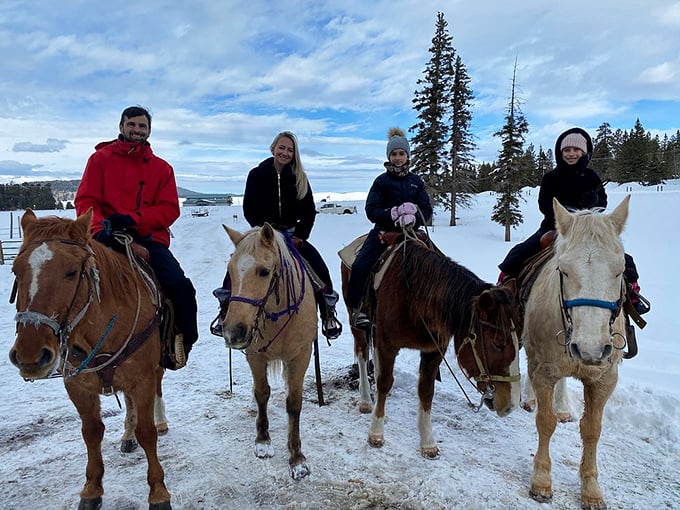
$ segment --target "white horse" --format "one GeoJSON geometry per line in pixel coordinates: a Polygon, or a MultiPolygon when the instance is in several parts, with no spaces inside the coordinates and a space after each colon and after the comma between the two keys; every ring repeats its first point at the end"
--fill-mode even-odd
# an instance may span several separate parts
{"type": "Polygon", "coordinates": [[[553,256],[540,271],[529,297],[526,307],[523,337],[528,360],[528,375],[535,390],[537,401],[536,424],[539,438],[529,494],[538,501],[545,502],[552,500],[551,466],[549,443],[556,426],[557,418],[553,410],[554,387],[561,378],[572,376],[582,381],[584,388],[584,411],[579,425],[583,446],[580,470],[582,508],[589,509],[607,508],[599,485],[596,455],[604,406],[615,388],[625,340],[624,318],[621,310],[624,299],[624,251],[620,237],[628,215],[629,195],[608,215],[588,210],[571,213],[553,199],[558,235],[553,256]]]}

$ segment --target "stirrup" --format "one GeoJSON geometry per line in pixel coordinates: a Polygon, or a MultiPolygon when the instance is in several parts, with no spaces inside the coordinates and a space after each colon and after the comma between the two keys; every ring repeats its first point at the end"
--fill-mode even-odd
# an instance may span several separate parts
{"type": "Polygon", "coordinates": [[[322,321],[322,332],[325,337],[330,340],[336,339],[341,335],[342,331],[342,325],[333,314],[326,319],[322,321]]]}
{"type": "Polygon", "coordinates": [[[352,314],[351,321],[354,328],[362,330],[366,330],[370,329],[371,325],[371,321],[369,317],[365,312],[361,311],[357,311],[352,314]]]}
{"type": "Polygon", "coordinates": [[[177,369],[183,368],[186,364],[187,360],[184,347],[182,334],[176,334],[174,341],[174,350],[176,365],[177,369]]]}
{"type": "Polygon", "coordinates": [[[221,309],[220,311],[210,324],[210,333],[215,336],[222,337],[222,324],[224,320],[224,316],[227,314],[223,314],[221,309]]]}

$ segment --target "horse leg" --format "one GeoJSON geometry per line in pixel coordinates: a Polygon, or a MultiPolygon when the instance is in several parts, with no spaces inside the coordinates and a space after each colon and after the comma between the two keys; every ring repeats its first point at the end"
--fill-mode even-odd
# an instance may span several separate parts
{"type": "Polygon", "coordinates": [[[527,373],[527,375],[525,378],[524,393],[521,406],[525,410],[529,412],[533,412],[536,408],[536,397],[534,389],[530,378],[527,373]]]}
{"type": "Polygon", "coordinates": [[[560,423],[572,422],[574,419],[571,409],[567,386],[567,378],[563,377],[556,383],[554,395],[554,409],[557,419],[560,423]]]}
{"type": "Polygon", "coordinates": [[[418,391],[419,400],[418,419],[418,427],[420,435],[420,452],[423,457],[433,459],[438,457],[439,451],[432,431],[431,416],[431,412],[435,380],[442,357],[438,352],[421,352],[421,359],[419,372],[418,391]]]}
{"type": "Polygon", "coordinates": [[[121,438],[120,451],[123,453],[130,453],[137,449],[138,444],[135,437],[135,430],[137,422],[137,411],[133,399],[126,393],[124,394],[125,408],[126,412],[124,422],[124,432],[121,438]]]}
{"type": "Polygon", "coordinates": [[[358,405],[360,413],[367,414],[372,411],[373,405],[371,397],[370,384],[368,376],[369,347],[365,332],[360,333],[353,331],[355,335],[355,355],[357,362],[359,377],[359,401],[358,405]]]}
{"type": "Polygon", "coordinates": [[[556,427],[557,421],[553,408],[554,385],[556,381],[539,380],[532,374],[532,383],[536,392],[537,401],[536,426],[538,434],[538,447],[534,459],[534,466],[531,481],[530,494],[532,498],[539,502],[550,502],[552,498],[551,469],[551,462],[549,449],[550,441],[556,427]]]}
{"type": "Polygon", "coordinates": [[[157,449],[157,440],[158,436],[154,421],[154,400],[156,396],[156,390],[155,379],[138,383],[130,393],[137,410],[137,423],[135,434],[140,445],[146,454],[147,462],[147,479],[150,489],[148,500],[150,507],[156,510],[170,510],[170,495],[164,483],[164,472],[158,458],[157,449]]]}
{"type": "Polygon", "coordinates": [[[393,370],[397,352],[393,350],[382,347],[378,349],[377,344],[374,348],[374,353],[376,381],[376,387],[377,397],[373,412],[371,425],[369,429],[368,438],[369,444],[374,447],[382,447],[384,444],[384,428],[385,406],[386,398],[394,382],[393,370]]]}
{"type": "Polygon", "coordinates": [[[311,471],[306,462],[306,458],[302,452],[301,448],[300,429],[300,416],[302,404],[302,395],[304,375],[309,364],[310,357],[310,353],[303,352],[287,364],[287,383],[288,391],[286,401],[286,408],[288,416],[288,436],[289,464],[289,471],[292,478],[298,480],[303,478],[310,474],[311,471]]]}
{"type": "Polygon", "coordinates": [[[156,394],[154,402],[154,421],[158,435],[165,435],[169,430],[167,418],[165,412],[165,405],[162,392],[162,379],[166,370],[159,366],[156,369],[156,394]]]}
{"type": "Polygon", "coordinates": [[[584,382],[584,412],[580,424],[580,430],[583,446],[582,456],[579,473],[581,482],[581,495],[582,509],[605,509],[606,505],[598,481],[597,456],[597,447],[601,432],[602,415],[604,407],[616,384],[617,377],[614,373],[613,382],[600,380],[584,382]]]}
{"type": "Polygon", "coordinates": [[[271,393],[271,389],[267,379],[267,362],[259,356],[248,356],[248,360],[253,378],[253,390],[258,410],[256,420],[256,428],[255,455],[259,458],[272,458],[274,454],[269,433],[269,426],[267,410],[268,402],[271,393]]]}
{"type": "Polygon", "coordinates": [[[81,432],[87,449],[86,482],[80,494],[80,503],[79,508],[86,509],[95,509],[101,507],[101,501],[104,490],[102,482],[104,471],[103,460],[101,450],[101,445],[105,429],[101,416],[100,400],[98,394],[88,392],[79,385],[70,382],[65,384],[69,397],[74,404],[81,418],[81,432]]]}

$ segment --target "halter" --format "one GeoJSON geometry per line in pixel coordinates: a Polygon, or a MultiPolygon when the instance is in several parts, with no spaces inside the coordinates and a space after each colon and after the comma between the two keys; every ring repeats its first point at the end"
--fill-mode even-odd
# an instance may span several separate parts
{"type": "Polygon", "coordinates": [[[235,295],[230,296],[229,301],[242,302],[257,307],[254,323],[247,344],[253,343],[255,335],[265,339],[261,329],[262,318],[275,322],[284,315],[289,316],[280,329],[264,346],[259,348],[257,352],[266,352],[270,346],[283,331],[295,314],[297,314],[305,296],[306,278],[306,270],[301,256],[298,251],[293,245],[289,235],[283,233],[287,245],[300,270],[300,292],[297,297],[293,294],[294,286],[293,278],[296,270],[286,263],[282,251],[278,248],[281,272],[274,270],[268,289],[263,298],[256,299],[235,295]],[[286,296],[286,306],[281,310],[274,312],[267,311],[265,308],[271,296],[275,294],[276,306],[280,304],[279,284],[283,278],[285,282],[286,296]]]}
{"type": "MultiPolygon", "coordinates": [[[[87,312],[93,301],[95,293],[99,302],[100,298],[99,274],[94,264],[89,273],[85,267],[87,262],[94,254],[91,248],[69,240],[53,239],[37,241],[29,244],[39,244],[57,242],[78,247],[85,251],[86,255],[82,263],[78,281],[73,296],[62,321],[58,322],[56,316],[48,316],[42,313],[33,311],[29,309],[17,312],[14,319],[17,324],[32,325],[37,329],[42,325],[46,325],[52,330],[59,341],[60,354],[62,359],[62,365],[53,377],[58,377],[61,372],[63,375],[68,352],[67,342],[72,332],[87,312]],[[88,286],[88,297],[82,308],[78,311],[69,323],[69,317],[76,301],[83,280],[87,280],[88,286]]],[[[14,288],[10,302],[14,302],[16,292],[14,288]]],[[[24,253],[29,246],[25,246],[18,254],[24,253]]]]}
{"type": "Polygon", "coordinates": [[[609,301],[583,297],[567,300],[564,294],[564,274],[558,267],[557,270],[559,274],[561,311],[563,327],[564,329],[556,334],[557,338],[563,333],[565,341],[561,343],[571,358],[571,350],[567,348],[571,344],[573,329],[573,321],[569,310],[575,307],[586,306],[610,310],[609,329],[609,337],[610,341],[615,348],[621,350],[625,348],[626,342],[625,337],[622,347],[617,347],[614,341],[614,337],[621,334],[614,331],[614,323],[622,308],[625,298],[625,283],[621,277],[621,288],[619,300],[614,301],[609,301]]]}

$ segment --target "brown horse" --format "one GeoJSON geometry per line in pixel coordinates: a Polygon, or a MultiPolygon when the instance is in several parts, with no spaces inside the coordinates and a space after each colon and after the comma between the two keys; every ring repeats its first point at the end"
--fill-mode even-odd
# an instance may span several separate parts
{"type": "Polygon", "coordinates": [[[283,365],[287,389],[286,408],[288,415],[289,474],[295,479],[301,479],[310,473],[301,445],[299,429],[304,376],[310,361],[313,343],[317,336],[317,313],[312,283],[296,250],[292,250],[283,235],[266,223],[243,234],[223,225],[236,248],[229,261],[228,266],[232,289],[228,310],[222,325],[222,334],[228,347],[242,350],[246,355],[253,377],[253,389],[258,408],[256,423],[255,455],[261,458],[273,457],[269,429],[267,409],[270,391],[267,375],[268,367],[275,369],[283,365]]]}
{"type": "MultiPolygon", "coordinates": [[[[519,346],[514,329],[519,322],[513,281],[509,286],[497,287],[483,281],[467,269],[418,241],[407,241],[395,250],[394,257],[386,271],[376,292],[375,324],[371,333],[375,358],[377,399],[368,438],[370,445],[379,447],[384,444],[385,401],[393,383],[393,369],[397,354],[403,347],[420,350],[418,427],[420,431],[420,449],[423,457],[438,457],[438,448],[432,433],[431,412],[435,379],[452,335],[459,364],[469,378],[474,380],[485,404],[500,416],[506,416],[519,405],[519,346]]],[[[364,413],[371,406],[366,364],[368,358],[369,344],[364,333],[353,328],[356,355],[359,367],[361,392],[360,409],[364,413]]],[[[351,272],[344,263],[341,268],[344,292],[351,272]]]]}
{"type": "Polygon", "coordinates": [[[556,416],[553,410],[554,387],[563,377],[572,376],[582,381],[584,389],[584,412],[580,422],[580,430],[583,446],[579,473],[581,482],[581,503],[583,509],[602,509],[606,507],[598,481],[597,446],[601,432],[604,406],[615,388],[618,377],[618,365],[623,356],[622,350],[625,346],[625,322],[621,309],[625,297],[624,270],[624,252],[620,237],[628,215],[628,195],[610,215],[588,210],[570,213],[553,199],[558,235],[553,256],[540,271],[530,293],[525,310],[523,337],[528,360],[528,374],[537,398],[536,426],[538,433],[538,444],[531,481],[530,495],[539,502],[552,500],[551,463],[549,449],[550,441],[556,427],[556,416]]]}
{"type": "Polygon", "coordinates": [[[164,473],[157,456],[157,431],[154,425],[154,401],[164,371],[159,366],[161,349],[157,301],[141,276],[124,256],[92,240],[89,234],[92,212],[88,212],[74,220],[54,217],[37,218],[29,208],[21,219],[24,239],[12,268],[16,278],[17,336],[8,356],[26,380],[62,376],[69,396],[81,417],[83,438],[87,446],[86,482],[81,492],[79,509],[95,509],[101,507],[104,466],[100,447],[105,429],[101,416],[100,396],[123,392],[128,403],[126,425],[136,424],[134,434],[145,452],[148,464],[149,508],[156,510],[170,509],[170,495],[164,483],[164,473]]]}

